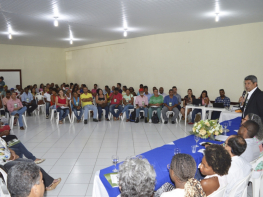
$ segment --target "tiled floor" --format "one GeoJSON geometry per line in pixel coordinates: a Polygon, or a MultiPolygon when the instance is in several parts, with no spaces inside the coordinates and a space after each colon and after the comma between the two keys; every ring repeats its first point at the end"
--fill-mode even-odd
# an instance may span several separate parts
{"type": "Polygon", "coordinates": [[[119,121],[104,121],[97,123],[90,121],[85,125],[82,123],[76,123],[71,124],[67,121],[62,125],[56,125],[54,121],[46,120],[44,115],[27,117],[27,121],[28,127],[25,131],[21,131],[14,127],[13,132],[37,158],[47,158],[40,166],[54,178],[62,177],[62,183],[54,190],[46,193],[46,196],[65,196],[69,197],[82,196],[91,197],[95,172],[106,167],[112,165],[111,156],[117,154],[122,162],[128,156],[136,155],[163,145],[179,138],[187,136],[192,127],[188,125],[185,127],[183,122],[174,125],[170,124],[156,124],[148,123],[146,124],[142,121],[138,124],[119,121]]]}

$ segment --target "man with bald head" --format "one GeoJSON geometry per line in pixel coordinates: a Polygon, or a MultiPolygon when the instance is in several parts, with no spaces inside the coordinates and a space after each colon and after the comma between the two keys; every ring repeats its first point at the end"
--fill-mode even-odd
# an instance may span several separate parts
{"type": "Polygon", "coordinates": [[[165,94],[164,91],[163,87],[160,87],[159,90],[159,95],[162,95],[164,99],[165,96],[167,96],[166,92],[165,94]]]}
{"type": "MultiPolygon", "coordinates": [[[[249,162],[244,159],[240,156],[244,153],[247,147],[247,144],[244,138],[238,135],[233,135],[228,137],[225,143],[225,148],[228,152],[230,155],[232,160],[230,169],[229,169],[227,177],[227,186],[225,192],[224,197],[228,197],[231,191],[236,185],[237,184],[246,177],[248,176],[251,171],[252,167],[249,162]]],[[[235,197],[241,197],[243,192],[244,188],[247,187],[246,183],[242,184],[237,190],[235,194],[235,197]]]]}
{"type": "Polygon", "coordinates": [[[260,150],[258,145],[255,139],[254,138],[257,134],[259,131],[259,125],[255,122],[251,120],[247,120],[246,122],[242,124],[238,131],[238,135],[244,138],[247,144],[247,147],[245,151],[241,156],[243,158],[249,162],[251,162],[258,158],[260,155],[260,150]]]}

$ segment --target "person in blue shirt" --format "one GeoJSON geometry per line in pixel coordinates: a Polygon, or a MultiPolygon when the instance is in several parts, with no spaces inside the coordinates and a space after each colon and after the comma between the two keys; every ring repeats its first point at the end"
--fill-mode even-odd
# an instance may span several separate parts
{"type": "MultiPolygon", "coordinates": [[[[222,103],[225,105],[223,106],[229,108],[230,106],[230,98],[229,98],[225,96],[225,92],[224,89],[221,89],[219,90],[220,96],[215,99],[215,103],[222,103]]],[[[221,112],[219,111],[213,111],[212,114],[211,120],[212,118],[212,120],[219,119],[221,112]]]]}
{"type": "Polygon", "coordinates": [[[26,88],[24,88],[24,92],[21,97],[21,98],[23,105],[27,107],[27,112],[30,117],[31,115],[31,114],[37,107],[37,105],[34,99],[33,100],[33,96],[30,92],[29,94],[29,90],[26,86],[26,88]]]}
{"type": "Polygon", "coordinates": [[[148,99],[148,103],[150,100],[150,98],[154,95],[150,93],[148,91],[148,86],[144,86],[144,94],[148,99]]]}
{"type": "Polygon", "coordinates": [[[167,95],[164,99],[164,103],[163,101],[164,106],[162,110],[162,116],[164,120],[164,124],[167,124],[168,122],[168,118],[166,114],[169,111],[173,111],[174,113],[173,117],[172,118],[172,124],[176,124],[175,123],[176,118],[179,116],[179,111],[177,107],[179,104],[178,100],[176,96],[174,96],[174,93],[172,89],[169,90],[169,95],[167,95]]]}

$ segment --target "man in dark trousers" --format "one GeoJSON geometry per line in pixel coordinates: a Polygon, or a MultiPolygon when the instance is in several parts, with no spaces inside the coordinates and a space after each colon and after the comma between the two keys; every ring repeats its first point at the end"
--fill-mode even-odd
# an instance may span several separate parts
{"type": "Polygon", "coordinates": [[[245,78],[245,88],[247,92],[247,94],[246,98],[240,97],[239,101],[241,105],[242,114],[242,118],[244,118],[247,114],[252,113],[256,114],[261,117],[262,123],[263,121],[263,93],[258,87],[257,81],[257,77],[253,75],[250,75],[245,78]]]}

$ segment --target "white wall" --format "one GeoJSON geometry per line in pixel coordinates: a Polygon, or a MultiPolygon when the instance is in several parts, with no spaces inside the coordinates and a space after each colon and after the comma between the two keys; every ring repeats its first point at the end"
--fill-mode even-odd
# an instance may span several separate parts
{"type": "Polygon", "coordinates": [[[207,90],[211,100],[218,96],[218,90],[223,87],[232,101],[237,101],[243,90],[243,81],[244,77],[250,74],[257,75],[259,82],[259,87],[263,88],[263,23],[254,23],[235,26],[176,33],[170,33],[115,41],[95,44],[74,48],[66,49],[66,59],[67,81],[70,82],[86,83],[90,89],[94,83],[98,83],[101,87],[105,85],[115,85],[120,81],[123,85],[132,86],[137,90],[140,83],[146,84],[152,89],[153,86],[163,86],[166,92],[174,85],[178,86],[178,91],[182,96],[186,95],[187,88],[192,88],[195,95],[199,95],[203,89],[207,90]]]}
{"type": "Polygon", "coordinates": [[[56,48],[36,47],[29,46],[7,45],[0,45],[0,69],[22,69],[22,83],[23,87],[33,84],[38,84],[38,86],[42,83],[48,83],[52,82],[61,84],[66,81],[65,54],[63,49],[56,48]]]}

